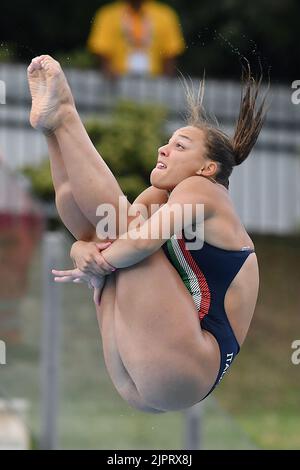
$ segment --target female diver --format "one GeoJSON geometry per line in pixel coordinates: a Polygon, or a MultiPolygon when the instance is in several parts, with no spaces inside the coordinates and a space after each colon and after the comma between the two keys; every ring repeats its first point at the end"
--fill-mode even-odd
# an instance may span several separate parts
{"type": "Polygon", "coordinates": [[[257,260],[252,242],[235,211],[228,192],[229,180],[233,167],[246,159],[255,143],[263,124],[265,98],[257,105],[261,82],[257,82],[251,77],[250,68],[244,78],[239,115],[233,139],[203,118],[202,107],[202,92],[194,100],[192,93],[188,97],[190,116],[188,125],[175,131],[167,144],[158,149],[158,162],[150,176],[151,186],[142,193],[132,205],[120,206],[122,191],[110,170],[92,144],[78,115],[71,92],[59,63],[46,54],[33,59],[28,69],[28,77],[32,100],[30,120],[32,126],[43,131],[48,143],[57,210],[64,224],[78,241],[73,244],[71,254],[76,269],[64,271],[53,271],[57,282],[85,282],[94,287],[97,316],[102,337],[105,362],[112,381],[119,393],[132,407],[154,413],[186,408],[204,399],[220,381],[244,342],[253,314],[257,298],[259,281],[257,260]],[[136,220],[141,204],[149,210],[139,223],[139,236],[134,237],[123,231],[117,219],[117,237],[105,242],[96,236],[96,227],[99,220],[95,210],[102,204],[108,204],[125,217],[129,224],[136,220]],[[190,249],[184,232],[195,223],[198,205],[203,203],[205,234],[202,248],[190,249]],[[181,207],[184,216],[179,224],[170,216],[174,207],[181,207]],[[170,235],[166,238],[163,229],[163,220],[170,220],[170,235]],[[148,236],[153,228],[158,237],[148,236]],[[156,212],[150,213],[151,205],[156,205],[156,212]],[[96,301],[101,293],[101,302],[96,301]],[[191,210],[185,212],[187,205],[191,210]]]}

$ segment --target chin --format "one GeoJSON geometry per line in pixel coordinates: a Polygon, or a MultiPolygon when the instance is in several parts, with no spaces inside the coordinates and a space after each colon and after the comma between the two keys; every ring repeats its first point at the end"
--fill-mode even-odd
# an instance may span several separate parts
{"type": "Polygon", "coordinates": [[[168,182],[162,177],[164,176],[157,172],[160,171],[161,173],[161,170],[157,170],[153,169],[150,176],[150,181],[151,185],[159,189],[169,190],[170,188],[170,184],[166,183],[168,182]]]}

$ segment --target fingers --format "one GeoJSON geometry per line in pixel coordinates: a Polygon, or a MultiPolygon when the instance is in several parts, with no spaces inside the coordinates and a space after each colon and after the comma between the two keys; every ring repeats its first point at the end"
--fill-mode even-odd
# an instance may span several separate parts
{"type": "Polygon", "coordinates": [[[54,277],[54,281],[58,283],[62,283],[73,282],[74,280],[73,276],[65,276],[61,277],[54,277]]]}
{"type": "Polygon", "coordinates": [[[106,279],[107,278],[103,277],[97,280],[101,281],[100,282],[98,287],[94,289],[94,294],[95,300],[96,305],[100,305],[102,294],[103,290],[105,285],[106,279]]]}
{"type": "Polygon", "coordinates": [[[73,276],[80,277],[81,272],[80,271],[77,267],[76,269],[66,270],[58,270],[52,269],[52,273],[57,276],[68,276],[72,275],[73,276]]]}
{"type": "Polygon", "coordinates": [[[70,270],[58,270],[52,269],[52,273],[55,275],[54,280],[56,282],[64,283],[65,282],[76,282],[76,283],[85,281],[87,277],[84,273],[82,273],[77,267],[76,269],[70,270]]]}
{"type": "Polygon", "coordinates": [[[105,259],[101,253],[100,252],[96,259],[97,266],[103,271],[103,274],[110,274],[110,273],[115,271],[116,269],[116,268],[108,263],[105,259]]]}
{"type": "Polygon", "coordinates": [[[96,306],[99,306],[101,302],[102,288],[95,288],[94,291],[93,300],[96,306]]]}
{"type": "Polygon", "coordinates": [[[89,275],[85,274],[77,268],[72,270],[58,270],[52,269],[52,273],[55,275],[54,282],[59,283],[86,283],[90,289],[94,289],[94,301],[97,306],[100,302],[101,293],[105,283],[105,275],[89,275]]]}
{"type": "Polygon", "coordinates": [[[102,242],[100,243],[76,241],[72,246],[71,250],[70,255],[73,260],[74,264],[83,272],[89,275],[100,275],[109,274],[114,271],[114,268],[108,263],[104,259],[100,252],[107,248],[111,245],[111,242],[102,242]]]}
{"type": "Polygon", "coordinates": [[[98,288],[103,287],[103,286],[105,282],[105,277],[103,276],[93,276],[90,280],[91,285],[95,288],[98,288]]]}
{"type": "Polygon", "coordinates": [[[95,287],[93,296],[93,300],[95,304],[95,305],[99,305],[99,294],[98,289],[97,290],[95,287]]]}
{"type": "Polygon", "coordinates": [[[111,246],[111,242],[109,241],[97,243],[93,242],[89,242],[77,241],[72,246],[71,250],[70,255],[73,260],[74,264],[83,272],[88,275],[107,275],[116,270],[115,268],[108,263],[100,252],[111,246]]]}
{"type": "Polygon", "coordinates": [[[86,259],[83,263],[78,265],[80,270],[86,274],[91,275],[106,275],[110,274],[116,270],[116,268],[115,268],[108,263],[100,253],[99,253],[90,258],[86,259]]]}
{"type": "Polygon", "coordinates": [[[101,243],[96,243],[97,248],[101,250],[103,250],[107,248],[111,245],[111,242],[99,242],[101,243]]]}
{"type": "Polygon", "coordinates": [[[79,283],[87,283],[91,289],[93,287],[89,280],[86,276],[81,278],[75,278],[74,280],[74,276],[55,276],[54,278],[54,282],[61,283],[66,283],[70,282],[78,284],[79,283]]]}
{"type": "MultiPolygon", "coordinates": [[[[101,263],[104,268],[109,272],[113,272],[117,269],[108,262],[106,260],[102,254],[100,254],[102,259],[101,258],[101,263]]],[[[107,243],[96,243],[97,248],[101,250],[99,251],[103,251],[106,248],[108,248],[107,243]]],[[[112,242],[108,242],[108,245],[111,245],[112,242]]]]}

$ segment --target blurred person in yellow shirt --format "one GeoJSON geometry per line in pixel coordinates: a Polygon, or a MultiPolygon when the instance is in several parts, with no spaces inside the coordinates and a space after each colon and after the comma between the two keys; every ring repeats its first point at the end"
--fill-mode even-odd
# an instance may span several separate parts
{"type": "Polygon", "coordinates": [[[152,0],[127,0],[123,1],[117,1],[104,6],[97,11],[88,40],[88,47],[91,52],[101,58],[102,69],[108,76],[113,77],[127,74],[156,76],[163,75],[172,75],[175,69],[176,57],[184,51],[185,45],[178,17],[175,11],[170,7],[162,3],[152,0]]]}

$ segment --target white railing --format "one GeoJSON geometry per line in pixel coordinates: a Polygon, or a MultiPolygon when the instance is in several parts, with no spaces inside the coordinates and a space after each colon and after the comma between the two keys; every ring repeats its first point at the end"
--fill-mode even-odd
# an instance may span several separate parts
{"type": "MultiPolygon", "coordinates": [[[[271,86],[271,103],[266,123],[251,157],[242,165],[234,170],[230,186],[232,196],[238,211],[248,230],[261,233],[296,233],[300,227],[300,105],[293,105],[291,101],[291,83],[284,86],[271,86]]],[[[178,79],[150,79],[124,78],[112,85],[107,82],[96,71],[81,71],[69,69],[66,71],[80,114],[84,117],[90,114],[104,114],[109,112],[114,102],[121,98],[129,98],[139,102],[154,102],[167,106],[169,113],[167,125],[170,132],[182,124],[185,102],[184,91],[178,79]]],[[[0,105],[0,156],[13,170],[27,163],[36,164],[47,157],[47,149],[43,136],[30,128],[28,120],[30,102],[26,76],[26,67],[22,65],[2,64],[0,68],[0,79],[6,84],[6,104],[0,105]]],[[[239,82],[207,80],[205,96],[205,105],[208,111],[216,115],[222,128],[230,134],[238,114],[240,95],[240,86],[239,82]]]]}

